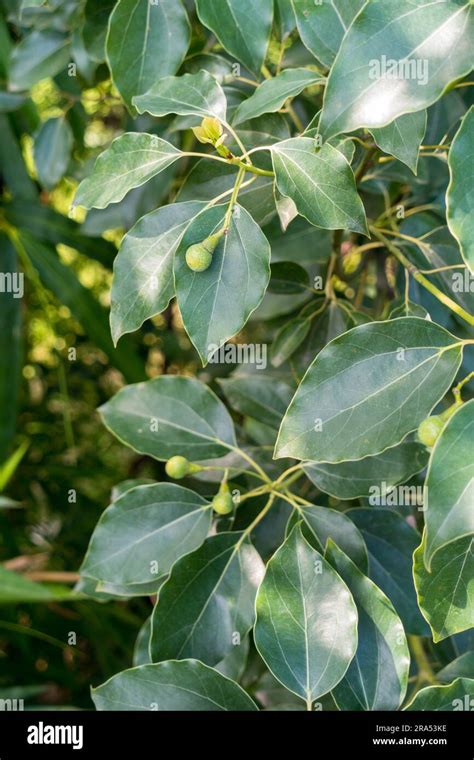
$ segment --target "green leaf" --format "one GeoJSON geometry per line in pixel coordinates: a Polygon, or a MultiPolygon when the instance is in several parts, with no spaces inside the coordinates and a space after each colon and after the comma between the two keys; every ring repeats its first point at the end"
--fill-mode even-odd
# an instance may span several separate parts
{"type": "Polygon", "coordinates": [[[348,587],[356,604],[358,612],[358,645],[356,653],[343,679],[334,689],[332,694],[340,710],[397,710],[404,698],[407,689],[410,659],[405,633],[400,619],[388,598],[370,579],[365,576],[334,542],[330,539],[325,555],[348,587]]]}
{"type": "Polygon", "coordinates": [[[27,102],[27,98],[25,95],[18,93],[13,93],[4,91],[0,91],[0,113],[5,113],[18,110],[22,106],[27,102]]]}
{"type": "Polygon", "coordinates": [[[451,542],[436,552],[431,563],[431,573],[426,570],[423,560],[425,538],[414,554],[414,566],[413,570],[420,608],[431,629],[435,643],[464,630],[474,627],[474,538],[469,536],[451,542]]]}
{"type": "Polygon", "coordinates": [[[151,633],[151,616],[145,620],[145,621],[140,629],[136,639],[133,654],[133,667],[144,665],[151,664],[149,653],[149,641],[151,633]]]}
{"type": "Polygon", "coordinates": [[[38,191],[26,168],[21,149],[18,140],[12,127],[12,123],[7,115],[0,114],[0,129],[2,137],[0,141],[0,168],[2,176],[6,184],[14,199],[21,199],[36,200],[38,196],[38,191]]]}
{"type": "MultiPolygon", "coordinates": [[[[197,162],[186,178],[177,196],[176,200],[180,202],[200,200],[211,201],[218,195],[227,191],[232,191],[237,177],[237,170],[235,166],[203,159],[197,162]]],[[[249,185],[243,187],[239,193],[239,204],[249,212],[257,223],[262,226],[268,223],[275,215],[275,205],[273,193],[274,181],[272,177],[264,176],[256,176],[249,185]]]]}
{"type": "Polygon", "coordinates": [[[404,518],[392,509],[373,508],[358,508],[347,510],[347,515],[360,531],[367,547],[369,556],[369,576],[391,601],[400,617],[407,632],[417,636],[428,635],[429,630],[419,611],[412,573],[412,555],[421,540],[418,532],[412,528],[404,518]]]}
{"type": "Polygon", "coordinates": [[[257,621],[255,627],[255,643],[260,654],[273,674],[285,687],[307,701],[308,706],[316,699],[331,690],[343,677],[355,653],[357,646],[357,611],[351,595],[345,584],[321,555],[313,549],[302,536],[300,528],[296,526],[285,542],[267,564],[266,574],[257,596],[257,621]]]}
{"type": "Polygon", "coordinates": [[[271,279],[268,288],[269,292],[283,294],[300,293],[309,287],[309,276],[306,270],[300,265],[290,261],[284,262],[276,262],[271,265],[271,279]]]}
{"type": "Polygon", "coordinates": [[[361,127],[383,127],[402,115],[424,109],[438,100],[449,84],[467,74],[472,66],[471,42],[473,33],[474,17],[471,4],[462,0],[443,0],[434,4],[429,0],[421,0],[415,4],[408,0],[394,0],[394,2],[367,3],[355,19],[345,36],[329,76],[320,123],[320,131],[326,140],[337,134],[351,132],[361,127]],[[346,88],[350,81],[350,93],[346,88]]]}
{"type": "Polygon", "coordinates": [[[241,679],[246,667],[249,653],[249,638],[248,636],[243,639],[241,643],[234,645],[232,651],[219,663],[215,667],[216,670],[223,675],[233,680],[238,681],[241,679]]]}
{"type": "Polygon", "coordinates": [[[292,388],[284,381],[256,372],[251,374],[238,374],[226,379],[220,379],[219,383],[229,403],[236,411],[260,421],[278,430],[278,428],[292,395],[292,388]]]}
{"type": "Polygon", "coordinates": [[[124,671],[114,676],[99,687],[92,689],[92,698],[97,710],[145,711],[149,710],[168,711],[242,711],[257,710],[256,705],[238,684],[198,661],[187,660],[179,662],[173,661],[141,666],[124,671]]]}
{"type": "Polygon", "coordinates": [[[45,78],[54,76],[65,69],[70,59],[70,38],[65,34],[50,30],[34,31],[23,39],[14,47],[11,57],[9,87],[12,91],[27,90],[39,81],[45,78]]]}
{"type": "Polygon", "coordinates": [[[445,686],[429,686],[418,691],[414,698],[404,710],[411,711],[471,711],[474,697],[474,679],[458,678],[450,684],[445,686]]]}
{"type": "Polygon", "coordinates": [[[298,376],[303,377],[309,366],[317,355],[330,341],[354,326],[354,321],[348,309],[341,306],[342,301],[332,301],[321,311],[322,302],[319,300],[315,302],[310,302],[303,312],[303,316],[310,318],[310,331],[307,337],[291,358],[291,364],[298,376]]]}
{"type": "Polygon", "coordinates": [[[12,244],[5,234],[0,233],[0,247],[2,251],[2,263],[1,267],[4,278],[11,277],[11,282],[15,287],[17,291],[0,293],[0,324],[2,328],[0,332],[0,465],[4,462],[10,453],[15,434],[19,392],[21,380],[22,356],[22,284],[17,255],[12,244]]]}
{"type": "Polygon", "coordinates": [[[371,132],[377,145],[385,152],[393,156],[408,166],[415,175],[417,172],[419,149],[425,135],[427,120],[427,114],[425,109],[414,113],[409,113],[399,117],[385,127],[371,129],[371,132]]]}
{"type": "Polygon", "coordinates": [[[128,491],[105,510],[96,526],[80,571],[82,575],[106,583],[128,586],[140,584],[160,583],[160,579],[167,575],[175,561],[199,547],[207,536],[211,523],[211,506],[205,499],[190,490],[171,483],[160,483],[152,485],[139,486],[128,491]]]}
{"type": "Polygon", "coordinates": [[[111,330],[115,345],[123,334],[135,331],[148,319],[165,310],[174,294],[173,263],[174,254],[185,231],[190,222],[202,208],[203,204],[199,202],[188,202],[168,205],[151,212],[140,219],[124,237],[114,264],[114,276],[111,297],[111,330]]]}
{"type": "Polygon", "coordinates": [[[217,3],[213,0],[196,0],[196,8],[200,21],[214,33],[227,52],[256,74],[260,74],[260,69],[264,62],[272,25],[273,15],[273,0],[259,0],[258,6],[251,0],[221,0],[217,3]]]}
{"type": "Polygon", "coordinates": [[[337,54],[344,36],[351,23],[364,4],[365,0],[330,0],[330,2],[314,2],[314,0],[292,0],[293,7],[295,12],[298,30],[302,41],[309,51],[323,64],[329,68],[332,64],[337,54]]]}
{"type": "Polygon", "coordinates": [[[266,113],[279,111],[288,98],[298,95],[307,87],[325,81],[315,72],[302,68],[288,69],[275,77],[264,81],[249,98],[240,105],[232,122],[237,125],[266,113]]]}
{"type": "Polygon", "coordinates": [[[463,119],[460,127],[452,142],[448,157],[450,172],[450,184],[446,193],[447,213],[447,222],[451,232],[459,244],[463,258],[470,271],[474,273],[474,192],[472,184],[472,164],[474,152],[474,106],[471,107],[463,119]]]}
{"type": "Polygon", "coordinates": [[[378,455],[368,457],[356,462],[344,462],[337,464],[319,464],[308,462],[304,468],[306,474],[315,485],[322,491],[340,499],[351,499],[369,496],[374,486],[384,493],[393,486],[406,482],[415,474],[423,469],[428,461],[428,454],[424,446],[416,442],[404,442],[397,446],[393,447],[378,455]]]}
{"type": "Polygon", "coordinates": [[[286,38],[295,28],[296,22],[292,6],[291,0],[275,0],[275,6],[274,10],[275,16],[275,25],[278,31],[279,37],[282,39],[286,38]]]}
{"type": "Polygon", "coordinates": [[[402,441],[428,415],[450,386],[458,370],[462,355],[462,346],[451,334],[437,325],[421,319],[408,317],[384,322],[371,323],[358,326],[330,342],[318,355],[306,374],[295,395],[282,422],[274,456],[333,463],[360,459],[380,453],[402,441]]]}
{"type": "Polygon", "coordinates": [[[34,149],[34,156],[39,182],[50,191],[65,174],[70,160],[74,139],[70,125],[64,117],[48,119],[44,122],[35,138],[34,149]]]}
{"type": "Polygon", "coordinates": [[[357,191],[353,174],[349,164],[342,154],[331,145],[325,144],[318,152],[314,139],[303,137],[289,139],[273,145],[271,149],[277,186],[282,195],[289,197],[294,201],[299,213],[315,226],[327,229],[337,229],[344,228],[367,235],[367,230],[364,207],[357,191]]]}
{"type": "Polygon", "coordinates": [[[236,445],[233,423],[225,407],[207,386],[195,379],[178,376],[161,376],[147,382],[129,386],[121,390],[100,409],[105,423],[109,430],[127,445],[137,451],[163,461],[178,454],[195,461],[207,458],[217,458],[223,456],[236,445]]]}
{"type": "Polygon", "coordinates": [[[304,505],[298,504],[289,523],[289,528],[295,520],[302,518],[302,533],[312,547],[323,554],[325,550],[328,539],[333,539],[363,572],[367,572],[368,566],[368,557],[366,545],[360,532],[353,522],[345,513],[325,507],[308,504],[304,505]]]}
{"type": "Polygon", "coordinates": [[[430,318],[428,311],[422,305],[409,301],[402,300],[404,301],[391,310],[389,314],[389,319],[394,319],[400,317],[410,317],[408,316],[420,317],[426,319],[430,318]]]}
{"type": "Polygon", "coordinates": [[[125,133],[113,141],[109,147],[98,157],[91,174],[81,182],[75,196],[74,205],[81,205],[87,208],[104,208],[111,203],[121,201],[130,189],[140,186],[175,162],[183,154],[169,142],[154,135],[143,133],[125,133]]]}
{"type": "Polygon", "coordinates": [[[153,612],[150,651],[152,661],[195,658],[209,665],[216,665],[234,648],[236,635],[242,640],[253,625],[255,617],[255,599],[258,586],[264,575],[264,565],[258,553],[242,532],[219,533],[207,539],[201,547],[175,564],[168,579],[160,591],[158,601],[153,612]]]}
{"type": "Polygon", "coordinates": [[[303,342],[309,333],[311,326],[311,321],[306,318],[296,318],[284,324],[277,333],[271,347],[271,362],[274,367],[279,367],[289,359],[303,342]]]}
{"type": "Polygon", "coordinates": [[[111,14],[106,42],[106,54],[113,81],[124,101],[130,108],[133,96],[146,93],[158,78],[175,74],[182,62],[188,49],[190,38],[189,21],[181,0],[161,0],[157,3],[140,0],[119,0],[111,14]]]}
{"type": "Polygon", "coordinates": [[[68,588],[57,584],[42,584],[34,582],[22,576],[15,572],[9,571],[0,565],[0,604],[37,603],[45,603],[57,601],[65,601],[75,598],[80,598],[68,588]]]}
{"type": "Polygon", "coordinates": [[[474,651],[469,651],[464,653],[451,662],[436,674],[437,680],[441,683],[448,684],[455,679],[460,677],[467,678],[474,678],[474,651]]]}
{"type": "Polygon", "coordinates": [[[215,117],[225,122],[227,105],[226,96],[218,81],[206,71],[201,71],[196,74],[187,74],[177,77],[168,77],[158,80],[145,94],[134,97],[132,101],[139,113],[147,112],[158,117],[170,114],[190,115],[215,117]]]}
{"type": "Polygon", "coordinates": [[[474,534],[474,463],[472,453],[474,438],[474,398],[460,407],[450,419],[438,439],[432,451],[425,483],[426,492],[425,503],[425,526],[426,530],[424,560],[426,567],[430,572],[433,560],[437,552],[452,541],[474,534]]]}
{"type": "Polygon", "coordinates": [[[178,303],[186,331],[205,365],[218,348],[242,329],[251,314],[263,299],[270,276],[270,246],[262,231],[245,209],[238,205],[234,209],[227,232],[220,241],[213,255],[211,264],[205,272],[194,272],[188,266],[185,259],[186,250],[192,245],[200,242],[223,227],[227,206],[220,205],[204,211],[196,217],[186,230],[175,256],[175,280],[178,303]]]}
{"type": "Polygon", "coordinates": [[[115,5],[115,0],[87,0],[84,10],[84,25],[82,31],[82,36],[85,49],[92,60],[99,63],[105,61],[106,56],[105,51],[105,45],[109,19],[111,13],[115,5]]]}

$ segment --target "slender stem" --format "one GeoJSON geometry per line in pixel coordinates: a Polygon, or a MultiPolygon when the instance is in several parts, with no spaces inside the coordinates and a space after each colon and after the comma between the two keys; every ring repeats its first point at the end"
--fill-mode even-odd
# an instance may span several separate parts
{"type": "Polygon", "coordinates": [[[247,538],[266,515],[270,509],[275,499],[275,495],[271,493],[267,502],[264,507],[257,516],[244,531],[241,537],[235,546],[237,550],[246,538],[247,538]]]}
{"type": "Polygon", "coordinates": [[[301,471],[302,465],[303,464],[299,463],[289,468],[282,473],[274,483],[273,485],[276,486],[286,480],[288,476],[295,472],[300,471],[301,471]]]}
{"type": "Polygon", "coordinates": [[[423,270],[418,270],[423,274],[433,274],[450,270],[457,269],[461,269],[459,268],[465,269],[467,265],[463,264],[459,264],[455,265],[449,265],[431,269],[423,270]]]}
{"type": "Polygon", "coordinates": [[[424,649],[421,637],[408,634],[408,641],[412,652],[418,667],[418,673],[417,684],[427,683],[431,684],[436,683],[436,678],[434,672],[424,649]]]}
{"type": "Polygon", "coordinates": [[[202,159],[206,159],[216,161],[229,165],[229,160],[222,157],[213,155],[208,153],[204,153],[189,151],[183,151],[181,155],[184,157],[196,157],[202,159]]]}
{"type": "Polygon", "coordinates": [[[273,171],[260,169],[252,164],[245,164],[240,158],[235,158],[230,160],[231,164],[238,166],[246,171],[259,176],[271,176],[271,177],[275,176],[273,171]]]}
{"type": "Polygon", "coordinates": [[[372,234],[380,240],[391,254],[395,256],[400,263],[405,267],[414,278],[418,282],[430,292],[441,302],[465,321],[474,327],[474,316],[470,314],[449,297],[440,290],[423,275],[402,252],[400,249],[389,240],[376,227],[370,227],[372,234]]]}
{"type": "MultiPolygon", "coordinates": [[[[226,121],[222,121],[223,125],[229,132],[235,140],[241,151],[244,157],[246,153],[246,149],[238,135],[234,129],[226,121]]],[[[247,155],[245,159],[247,164],[252,164],[252,162],[247,155]]]]}
{"type": "Polygon", "coordinates": [[[271,484],[272,482],[270,478],[266,474],[260,465],[246,452],[242,449],[237,446],[230,446],[229,444],[229,449],[234,451],[240,455],[244,459],[258,472],[262,479],[267,483],[271,484]]]}
{"type": "MultiPolygon", "coordinates": [[[[213,198],[206,206],[206,209],[213,205],[217,204],[221,200],[229,196],[234,192],[234,188],[232,188],[213,198]]],[[[256,181],[256,177],[253,177],[241,185],[240,189],[247,187],[256,181]]]]}
{"type": "Polygon", "coordinates": [[[260,85],[257,81],[249,79],[245,77],[237,76],[236,76],[232,78],[236,81],[237,81],[257,87],[260,85]]]}
{"type": "Polygon", "coordinates": [[[230,200],[228,208],[225,216],[224,223],[224,229],[227,230],[230,224],[234,207],[237,201],[238,195],[245,173],[244,167],[240,167],[237,177],[230,200]]]}
{"type": "Polygon", "coordinates": [[[470,380],[474,378],[474,371],[472,371],[451,390],[455,398],[456,403],[462,403],[461,393],[462,389],[470,380]]]}

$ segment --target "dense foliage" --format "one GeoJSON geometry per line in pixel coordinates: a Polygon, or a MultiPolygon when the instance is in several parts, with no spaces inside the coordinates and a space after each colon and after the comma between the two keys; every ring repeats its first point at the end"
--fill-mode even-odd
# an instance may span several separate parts
{"type": "MultiPolygon", "coordinates": [[[[471,709],[474,702],[474,401],[473,397],[474,237],[472,44],[474,17],[472,2],[258,0],[44,0],[3,0],[0,109],[2,197],[0,215],[4,291],[1,296],[2,341],[0,489],[20,473],[29,443],[15,438],[19,377],[34,378],[34,359],[22,368],[21,325],[54,319],[52,351],[71,469],[86,478],[94,519],[115,461],[103,451],[112,445],[121,478],[92,532],[88,504],[66,480],[60,494],[78,523],[92,533],[73,592],[64,584],[75,565],[37,575],[10,560],[0,570],[2,604],[53,603],[80,618],[142,623],[134,646],[119,632],[120,665],[102,664],[100,681],[91,673],[93,702],[98,710],[326,710],[471,709]],[[104,427],[84,429],[89,447],[76,447],[67,384],[99,406],[104,427]],[[26,317],[15,288],[21,266],[31,289],[26,317]]],[[[82,635],[100,651],[106,646],[98,626],[82,635]]],[[[17,506],[2,496],[7,516],[17,506]]]]}

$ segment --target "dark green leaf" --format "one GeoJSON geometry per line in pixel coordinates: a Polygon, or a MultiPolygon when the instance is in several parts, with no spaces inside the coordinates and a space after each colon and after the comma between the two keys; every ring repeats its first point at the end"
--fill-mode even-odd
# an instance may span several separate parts
{"type": "Polygon", "coordinates": [[[166,460],[175,455],[185,456],[194,461],[224,456],[235,444],[233,423],[225,407],[209,388],[197,380],[187,377],[163,376],[147,382],[126,387],[117,393],[101,410],[105,424],[118,438],[135,450],[161,460],[166,460]]]}
{"type": "Polygon", "coordinates": [[[194,658],[210,665],[216,665],[232,650],[236,640],[241,641],[253,625],[255,617],[255,598],[258,586],[264,575],[264,565],[258,553],[241,532],[221,533],[207,539],[201,547],[175,564],[168,579],[160,591],[159,598],[153,613],[150,652],[153,661],[194,658]]]}
{"type": "Polygon", "coordinates": [[[367,234],[365,214],[362,202],[357,193],[354,177],[349,164],[342,154],[331,145],[326,144],[318,151],[314,140],[304,137],[299,137],[277,143],[271,147],[277,186],[282,195],[289,197],[294,201],[299,213],[316,226],[328,229],[344,228],[367,234]]]}
{"type": "Polygon", "coordinates": [[[331,463],[355,460],[380,453],[402,441],[431,411],[444,394],[456,375],[462,357],[462,347],[451,334],[439,326],[422,319],[410,317],[358,326],[332,341],[319,354],[307,372],[283,420],[275,450],[277,457],[291,457],[331,463]]]}
{"type": "Polygon", "coordinates": [[[297,22],[298,30],[304,44],[315,56],[321,63],[328,67],[332,65],[340,47],[343,37],[353,20],[364,4],[364,0],[332,0],[328,2],[314,2],[314,0],[292,0],[297,22]]]}
{"type": "Polygon", "coordinates": [[[255,642],[259,652],[273,674],[288,689],[307,701],[308,708],[313,701],[333,688],[343,677],[355,653],[357,645],[357,611],[351,595],[345,584],[321,555],[313,549],[302,536],[300,528],[296,525],[288,538],[268,563],[266,573],[257,596],[257,621],[255,627],[255,642]]]}
{"type": "Polygon", "coordinates": [[[472,157],[474,153],[474,106],[472,106],[463,119],[460,127],[453,141],[449,152],[450,182],[446,197],[448,226],[459,244],[464,261],[474,274],[474,193],[472,185],[472,157]]]}
{"type": "Polygon", "coordinates": [[[428,455],[424,446],[415,442],[404,442],[397,446],[393,447],[378,455],[353,462],[344,462],[337,464],[325,464],[307,463],[304,468],[307,475],[319,489],[339,499],[353,499],[370,495],[374,487],[384,493],[393,486],[403,483],[425,467],[428,461],[428,455]]]}
{"type": "Polygon", "coordinates": [[[139,113],[147,112],[155,116],[164,116],[170,113],[184,115],[196,115],[200,117],[215,117],[225,122],[227,105],[225,94],[217,80],[206,71],[201,71],[196,74],[188,74],[178,77],[167,77],[159,80],[144,94],[133,98],[133,104],[137,109],[139,113]]]}
{"type": "Polygon", "coordinates": [[[426,111],[422,110],[414,113],[409,113],[399,117],[385,127],[370,129],[376,143],[384,152],[388,153],[406,164],[416,175],[418,162],[419,149],[426,131],[427,117],[426,111]]]}
{"type": "Polygon", "coordinates": [[[458,678],[450,684],[445,686],[431,686],[420,690],[415,697],[405,709],[409,711],[471,711],[474,697],[474,680],[465,678],[458,678]]]}
{"type": "Polygon", "coordinates": [[[428,635],[429,630],[419,611],[412,573],[412,555],[421,540],[418,532],[399,514],[392,509],[374,507],[370,508],[359,508],[348,510],[347,515],[360,531],[363,537],[369,553],[369,576],[382,591],[389,597],[402,621],[407,632],[416,635],[428,635]]]}
{"type": "Polygon", "coordinates": [[[185,254],[189,247],[218,232],[223,227],[227,206],[220,205],[204,211],[197,216],[186,230],[175,256],[175,282],[179,307],[187,333],[199,353],[202,361],[205,365],[219,347],[241,330],[264,296],[270,276],[270,247],[262,231],[245,209],[237,205],[233,212],[228,229],[214,252],[211,265],[205,272],[193,272],[186,263],[185,254]]]}
{"type": "Polygon", "coordinates": [[[257,709],[255,704],[239,685],[216,671],[195,660],[187,660],[180,662],[165,662],[157,664],[144,665],[121,672],[100,686],[92,690],[92,698],[97,710],[128,710],[187,711],[248,711],[257,709]]]}
{"type": "Polygon", "coordinates": [[[201,22],[214,33],[227,52],[234,56],[254,73],[259,74],[264,61],[271,30],[273,14],[273,0],[259,0],[258,6],[251,0],[221,0],[217,3],[213,0],[196,0],[197,13],[201,22]]]}
{"type": "Polygon", "coordinates": [[[272,79],[265,80],[248,99],[240,105],[232,121],[236,125],[270,112],[276,112],[280,110],[288,98],[296,96],[307,87],[325,81],[314,72],[306,69],[288,69],[272,79]]]}
{"type": "Polygon", "coordinates": [[[437,551],[432,560],[430,574],[425,568],[423,560],[425,538],[415,553],[413,570],[420,608],[432,631],[434,643],[474,626],[474,538],[469,536],[452,542],[437,551]]]}
{"type": "Polygon", "coordinates": [[[113,141],[109,148],[98,157],[92,173],[80,183],[74,201],[74,205],[81,205],[87,208],[104,208],[111,203],[121,201],[128,191],[143,184],[175,162],[183,154],[170,143],[154,135],[142,133],[125,133],[113,141]]]}
{"type": "Polygon", "coordinates": [[[334,135],[350,132],[361,127],[383,127],[402,115],[421,110],[438,100],[450,83],[468,73],[472,67],[471,41],[473,32],[474,18],[470,4],[461,0],[444,0],[433,5],[432,0],[421,0],[415,4],[408,0],[396,0],[392,2],[367,3],[355,19],[345,36],[329,76],[320,124],[321,134],[327,139],[334,135]],[[346,91],[350,80],[350,94],[346,91]]]}
{"type": "Polygon", "coordinates": [[[84,576],[94,578],[101,582],[120,585],[125,587],[142,584],[150,585],[156,582],[159,588],[161,578],[167,575],[175,561],[199,547],[208,534],[211,522],[211,506],[195,492],[174,484],[160,483],[159,484],[139,486],[128,491],[104,511],[95,529],[80,572],[84,576]]]}
{"type": "Polygon", "coordinates": [[[163,311],[168,305],[174,295],[173,264],[174,254],[185,231],[191,220],[202,208],[203,203],[189,202],[169,205],[151,212],[140,219],[124,237],[114,264],[114,277],[111,298],[111,331],[115,343],[125,334],[138,329],[145,320],[163,311]]]}
{"type": "Polygon", "coordinates": [[[70,40],[67,35],[50,30],[34,31],[22,40],[13,50],[11,58],[9,88],[14,91],[26,90],[39,81],[45,78],[54,76],[65,69],[70,59],[70,40]]]}
{"type": "Polygon", "coordinates": [[[189,22],[181,0],[161,0],[157,3],[140,0],[119,0],[111,14],[106,43],[106,54],[113,81],[129,108],[133,97],[145,93],[155,82],[158,78],[175,74],[182,62],[188,49],[190,38],[189,22]]]}
{"type": "Polygon", "coordinates": [[[450,419],[438,439],[432,452],[425,483],[426,492],[425,507],[425,525],[426,529],[424,561],[429,571],[437,552],[452,541],[474,534],[474,463],[473,459],[474,427],[474,398],[460,407],[450,419]]]}
{"type": "Polygon", "coordinates": [[[358,646],[354,657],[343,679],[333,690],[333,696],[340,710],[397,710],[404,698],[407,689],[410,658],[405,633],[400,619],[388,598],[370,579],[365,576],[334,542],[330,540],[325,555],[348,587],[356,604],[358,612],[358,646]]]}
{"type": "Polygon", "coordinates": [[[48,119],[44,122],[35,139],[34,148],[34,156],[39,182],[50,191],[65,174],[69,163],[74,139],[70,125],[64,117],[48,119]]]}

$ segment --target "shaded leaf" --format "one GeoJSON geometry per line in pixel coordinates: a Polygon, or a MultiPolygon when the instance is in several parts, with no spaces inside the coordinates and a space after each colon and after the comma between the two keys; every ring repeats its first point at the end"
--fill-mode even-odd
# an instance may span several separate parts
{"type": "Polygon", "coordinates": [[[102,515],[94,531],[80,572],[84,576],[94,578],[101,582],[120,585],[125,587],[141,584],[160,584],[160,579],[167,575],[175,561],[199,547],[207,536],[211,523],[211,506],[202,497],[190,490],[171,483],[160,483],[135,487],[125,493],[109,506],[102,515]]]}
{"type": "Polygon", "coordinates": [[[450,171],[450,184],[446,195],[448,227],[459,244],[463,258],[470,271],[474,273],[474,194],[472,182],[472,163],[474,159],[474,107],[473,105],[464,117],[458,132],[454,138],[449,151],[448,159],[450,171]]]}
{"type": "Polygon", "coordinates": [[[123,442],[135,450],[161,460],[165,460],[178,454],[194,460],[224,456],[235,444],[233,423],[225,407],[207,386],[195,379],[176,376],[161,376],[147,382],[129,386],[121,390],[100,409],[106,426],[123,442]]]}
{"type": "Polygon", "coordinates": [[[357,611],[348,588],[323,557],[310,546],[302,536],[300,528],[296,526],[285,542],[268,563],[265,576],[257,596],[257,621],[255,627],[255,643],[260,654],[275,677],[291,691],[310,703],[333,688],[343,677],[355,653],[357,645],[357,611]]]}
{"type": "Polygon", "coordinates": [[[144,93],[155,83],[157,78],[175,74],[186,54],[190,39],[190,31],[188,18],[181,0],[161,0],[157,3],[140,0],[119,0],[110,17],[109,26],[106,43],[106,54],[113,81],[125,102],[130,108],[133,97],[144,93]]]}
{"type": "Polygon", "coordinates": [[[276,457],[291,457],[331,463],[355,460],[380,453],[402,441],[431,411],[453,381],[460,364],[462,347],[451,334],[437,325],[418,318],[402,318],[394,320],[360,325],[332,341],[318,355],[306,374],[295,395],[283,420],[275,450],[276,457]]]}
{"type": "Polygon", "coordinates": [[[207,539],[201,547],[175,564],[168,579],[160,591],[158,601],[153,612],[150,651],[152,660],[181,659],[192,657],[210,665],[218,664],[233,648],[237,634],[242,640],[253,625],[255,617],[255,598],[259,584],[264,574],[264,565],[258,553],[242,532],[219,533],[207,539]]]}
{"type": "Polygon", "coordinates": [[[156,664],[144,665],[124,671],[114,676],[99,687],[92,689],[92,698],[97,710],[107,710],[210,711],[240,711],[257,710],[256,705],[240,686],[211,668],[195,660],[187,660],[179,662],[167,662],[156,664]]]}

